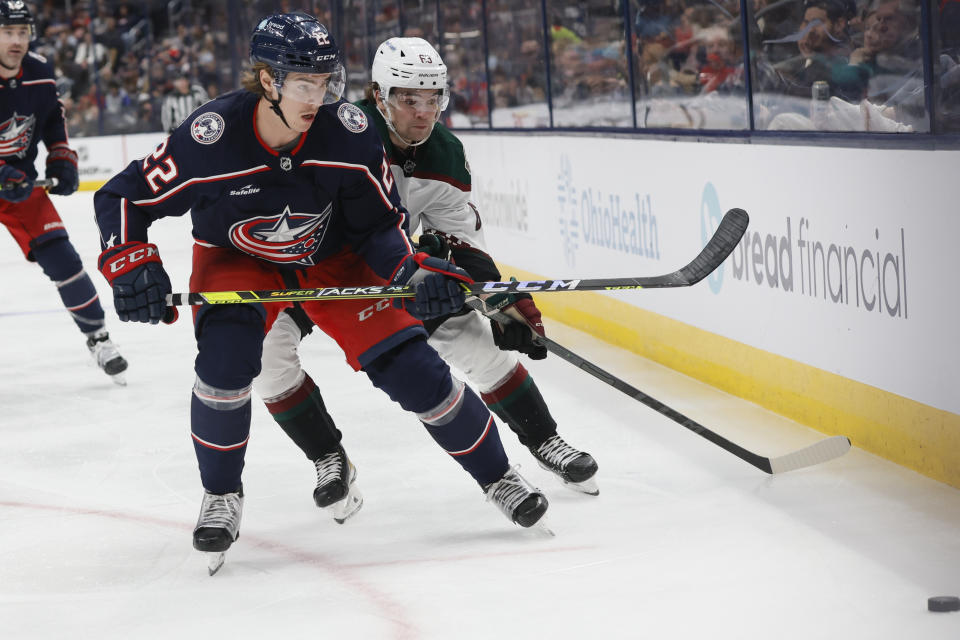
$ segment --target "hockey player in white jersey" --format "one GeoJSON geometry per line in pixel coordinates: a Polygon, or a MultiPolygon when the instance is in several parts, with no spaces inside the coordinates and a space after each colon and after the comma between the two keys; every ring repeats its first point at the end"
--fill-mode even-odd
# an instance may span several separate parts
{"type": "MultiPolygon", "coordinates": [[[[501,280],[501,275],[486,249],[480,213],[471,201],[471,177],[462,144],[438,119],[448,103],[446,68],[435,48],[421,38],[391,38],[378,47],[365,100],[356,103],[378,130],[383,141],[399,193],[410,215],[410,232],[420,231],[420,250],[451,260],[477,280],[501,280]]],[[[534,381],[514,352],[521,352],[534,359],[546,358],[547,350],[535,341],[536,334],[545,335],[540,313],[529,294],[497,294],[484,300],[487,306],[507,313],[516,321],[505,326],[465,307],[461,312],[425,321],[430,345],[470,380],[491,410],[510,426],[541,466],[555,474],[567,486],[593,496],[599,492],[594,478],[598,466],[590,455],[571,446],[558,435],[556,425],[534,381]]],[[[330,507],[336,520],[341,523],[360,508],[362,502],[355,484],[356,472],[340,443],[341,435],[325,408],[317,388],[301,368],[297,350],[302,337],[310,332],[310,321],[295,309],[282,313],[264,341],[262,371],[254,386],[277,421],[315,464],[318,477],[314,498],[319,507],[330,507]],[[294,414],[288,397],[297,394],[312,401],[294,414]]],[[[496,502],[495,486],[486,493],[496,502]]]]}

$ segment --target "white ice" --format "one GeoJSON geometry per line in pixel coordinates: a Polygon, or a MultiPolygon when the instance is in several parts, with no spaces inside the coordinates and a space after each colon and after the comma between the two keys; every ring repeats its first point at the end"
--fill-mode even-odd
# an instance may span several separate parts
{"type": "MultiPolygon", "coordinates": [[[[552,538],[511,525],[418,424],[346,365],[332,341],[314,334],[304,345],[304,359],[342,430],[366,499],[362,512],[342,526],[312,505],[313,468],[256,401],[244,480],[247,499],[240,537],[217,576],[208,577],[204,558],[190,546],[202,490],[189,434],[189,404],[195,349],[188,317],[170,328],[117,322],[108,288],[95,266],[98,249],[89,193],[55,200],[107,307],[110,333],[130,363],[127,388],[118,387],[91,364],[85,345],[38,266],[25,262],[11,239],[0,231],[0,330],[0,639],[111,638],[469,638],[954,639],[960,637],[960,613],[929,613],[928,596],[960,594],[960,492],[855,448],[841,459],[773,478],[557,358],[528,363],[567,440],[593,454],[600,463],[598,498],[574,494],[540,469],[505,426],[500,430],[511,460],[549,496],[552,538]]],[[[780,455],[826,436],[552,321],[551,337],[739,444],[765,455],[780,455]]],[[[163,220],[151,231],[178,291],[187,291],[190,249],[188,218],[163,220]]]]}

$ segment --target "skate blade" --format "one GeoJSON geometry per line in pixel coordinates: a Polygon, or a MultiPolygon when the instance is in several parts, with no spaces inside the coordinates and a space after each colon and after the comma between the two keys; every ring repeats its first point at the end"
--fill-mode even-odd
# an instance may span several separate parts
{"type": "Polygon", "coordinates": [[[223,566],[225,558],[225,552],[206,552],[208,569],[209,576],[213,576],[223,566]]]}
{"type": "Polygon", "coordinates": [[[114,375],[110,376],[111,379],[116,385],[125,387],[127,385],[127,381],[125,376],[122,372],[114,375]]]}
{"type": "Polygon", "coordinates": [[[533,525],[527,530],[535,532],[539,535],[549,537],[556,537],[556,534],[550,526],[546,516],[543,516],[533,525]]]}
{"type": "Polygon", "coordinates": [[[578,483],[566,481],[561,479],[564,485],[568,488],[579,493],[595,496],[599,495],[599,488],[595,478],[591,477],[584,481],[578,483]]]}
{"type": "Polygon", "coordinates": [[[334,520],[339,524],[342,524],[357,513],[363,505],[363,496],[359,489],[352,483],[347,496],[333,505],[326,508],[332,512],[334,520]]]}

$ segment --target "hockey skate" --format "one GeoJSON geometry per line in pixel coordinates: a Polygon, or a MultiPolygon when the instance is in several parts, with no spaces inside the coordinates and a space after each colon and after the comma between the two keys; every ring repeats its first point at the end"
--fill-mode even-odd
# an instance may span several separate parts
{"type": "Polygon", "coordinates": [[[595,496],[600,493],[594,476],[598,469],[598,465],[590,454],[573,448],[558,435],[553,435],[536,448],[531,447],[531,452],[538,462],[540,466],[558,476],[564,485],[576,491],[595,496]]]}
{"type": "Polygon", "coordinates": [[[511,467],[499,480],[483,487],[488,501],[492,501],[513,522],[524,528],[528,528],[538,523],[546,512],[549,504],[546,498],[542,493],[519,474],[515,467],[511,467]]]}
{"type": "Polygon", "coordinates": [[[101,329],[88,337],[86,344],[98,367],[102,369],[117,385],[126,386],[126,381],[124,373],[128,367],[128,363],[120,354],[106,330],[101,329]]]}
{"type": "Polygon", "coordinates": [[[243,500],[242,486],[237,492],[222,494],[215,494],[205,491],[198,521],[193,533],[193,545],[195,549],[206,553],[207,557],[209,575],[214,575],[224,563],[225,553],[239,536],[239,527],[242,514],[243,500]]]}
{"type": "Polygon", "coordinates": [[[337,451],[326,455],[314,461],[317,475],[317,484],[313,493],[314,501],[318,507],[329,510],[337,523],[342,524],[348,519],[359,511],[363,504],[363,497],[356,485],[357,471],[342,447],[338,447],[337,451]]]}

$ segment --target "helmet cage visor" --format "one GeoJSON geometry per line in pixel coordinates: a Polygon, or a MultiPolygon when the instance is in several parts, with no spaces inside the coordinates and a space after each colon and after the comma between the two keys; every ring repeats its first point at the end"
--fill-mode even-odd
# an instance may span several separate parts
{"type": "Polygon", "coordinates": [[[300,71],[296,73],[304,74],[291,79],[288,71],[273,69],[274,79],[273,84],[279,93],[296,101],[309,104],[332,104],[340,100],[344,93],[346,84],[345,77],[345,72],[342,65],[338,64],[329,72],[323,73],[300,71]]]}
{"type": "Polygon", "coordinates": [[[449,93],[447,88],[435,90],[425,90],[409,89],[397,87],[390,91],[385,100],[392,109],[411,115],[425,111],[434,113],[434,120],[438,121],[442,112],[446,109],[449,101],[449,93]]]}

